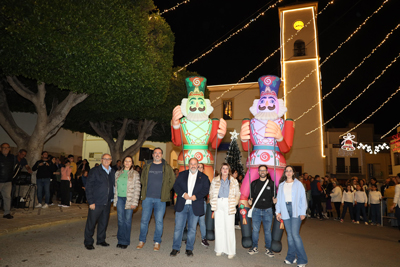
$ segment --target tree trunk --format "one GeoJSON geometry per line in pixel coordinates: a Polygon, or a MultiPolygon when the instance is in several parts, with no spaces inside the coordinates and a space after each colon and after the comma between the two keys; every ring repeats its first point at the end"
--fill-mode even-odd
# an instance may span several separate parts
{"type": "Polygon", "coordinates": [[[138,122],[138,130],[139,134],[136,142],[125,150],[123,150],[123,146],[125,138],[129,124],[134,124],[133,120],[125,118],[122,123],[121,127],[118,131],[116,140],[114,142],[112,131],[113,126],[114,126],[112,121],[104,122],[89,122],[94,131],[107,142],[114,164],[118,160],[123,160],[127,156],[134,156],[138,152],[140,148],[147,139],[152,135],[152,131],[154,127],[157,123],[151,120],[146,120],[138,122]]]}
{"type": "Polygon", "coordinates": [[[0,123],[10,137],[17,145],[18,149],[24,149],[28,150],[27,157],[28,164],[31,166],[39,159],[45,143],[54,136],[64,123],[66,117],[72,108],[87,98],[88,94],[78,94],[71,92],[69,94],[62,102],[58,104],[54,102],[52,109],[49,114],[48,114],[45,102],[46,91],[44,83],[38,83],[38,91],[36,94],[27,88],[15,77],[7,76],[7,80],[13,89],[20,95],[33,103],[35,107],[37,115],[38,115],[35,128],[31,135],[28,134],[18,126],[12,116],[6,100],[6,96],[2,87],[0,85],[0,123]]]}

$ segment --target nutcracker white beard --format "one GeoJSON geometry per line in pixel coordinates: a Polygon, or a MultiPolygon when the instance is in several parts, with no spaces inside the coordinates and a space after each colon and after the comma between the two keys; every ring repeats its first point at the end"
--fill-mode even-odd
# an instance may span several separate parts
{"type": "Polygon", "coordinates": [[[275,112],[257,112],[259,113],[255,114],[255,118],[259,120],[275,120],[279,118],[278,114],[275,112]]]}
{"type": "Polygon", "coordinates": [[[186,114],[187,119],[191,121],[203,121],[208,119],[208,115],[205,113],[190,113],[186,114]]]}

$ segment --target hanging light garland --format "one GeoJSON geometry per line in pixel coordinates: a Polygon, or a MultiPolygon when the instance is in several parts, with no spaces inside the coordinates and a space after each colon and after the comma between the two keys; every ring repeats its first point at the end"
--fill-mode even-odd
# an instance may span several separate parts
{"type": "MultiPolygon", "coordinates": [[[[348,104],[327,121],[313,130],[305,134],[308,135],[316,131],[320,128],[324,126],[335,118],[357,100],[365,91],[369,89],[369,87],[375,83],[387,70],[389,68],[395,63],[400,56],[400,54],[398,54],[395,58],[390,64],[386,66],[384,70],[376,77],[375,78],[363,91],[350,101],[350,103],[348,104]]],[[[319,102],[320,103],[322,100],[319,101],[319,102]]],[[[295,122],[297,120],[296,118],[295,122]]]]}
{"type": "Polygon", "coordinates": [[[168,9],[166,9],[162,12],[158,14],[161,15],[162,15],[172,10],[174,10],[179,6],[183,4],[185,4],[189,2],[190,2],[190,0],[186,0],[182,2],[177,4],[174,6],[168,9]]]}
{"type": "Polygon", "coordinates": [[[357,149],[362,149],[366,151],[367,153],[372,154],[376,154],[380,152],[381,150],[386,149],[390,149],[390,148],[386,143],[380,144],[374,147],[374,150],[372,150],[372,146],[370,145],[359,143],[357,149]]]}
{"type": "Polygon", "coordinates": [[[252,19],[245,25],[241,28],[239,29],[235,32],[231,34],[225,39],[224,40],[219,42],[206,52],[201,55],[183,66],[183,67],[178,70],[177,69],[177,73],[183,70],[189,66],[190,65],[196,62],[205,56],[210,53],[216,48],[220,46],[221,44],[225,43],[231,38],[239,33],[248,27],[251,23],[255,22],[258,18],[262,16],[270,9],[276,7],[278,3],[282,2],[284,0],[278,0],[278,1],[268,7],[267,9],[260,13],[253,19],[252,19]]]}
{"type": "Polygon", "coordinates": [[[371,117],[379,110],[388,102],[390,101],[390,99],[400,91],[400,86],[386,101],[381,104],[379,108],[378,108],[374,111],[361,122],[354,127],[348,131],[344,133],[341,135],[340,136],[346,135],[348,133],[352,131],[357,128],[367,120],[371,117]]]}
{"type": "Polygon", "coordinates": [[[225,94],[231,90],[236,86],[242,81],[250,75],[256,70],[260,67],[270,58],[278,51],[282,48],[284,44],[285,44],[294,38],[298,33],[309,25],[312,21],[315,18],[323,12],[329,5],[333,4],[333,1],[330,1],[324,8],[304,25],[304,27],[299,30],[289,38],[283,43],[282,43],[280,47],[278,48],[268,56],[258,65],[244,76],[235,84],[223,92],[222,91],[221,95],[214,99],[211,103],[212,104],[217,101],[225,94]]]}
{"type": "MultiPolygon", "coordinates": [[[[333,55],[346,43],[364,26],[371,17],[379,12],[382,8],[389,0],[385,0],[379,8],[374,11],[371,15],[364,20],[364,22],[359,25],[354,32],[333,51],[319,66],[319,68],[330,59],[331,56],[333,55]]],[[[316,71],[317,71],[317,68],[316,68],[313,70],[307,75],[298,83],[285,94],[284,97],[285,97],[298,87],[300,85],[316,71]]]]}
{"type": "MultiPolygon", "coordinates": [[[[350,72],[334,87],[333,87],[331,91],[326,94],[322,99],[311,107],[301,115],[297,118],[294,120],[296,121],[298,120],[308,113],[313,109],[320,104],[321,100],[322,101],[328,96],[336,89],[348,78],[353,74],[355,70],[359,68],[367,59],[371,57],[372,54],[376,52],[376,50],[382,46],[387,40],[394,31],[400,27],[400,24],[398,24],[395,28],[390,31],[386,36],[370,53],[370,54],[363,58],[363,60],[350,72]]],[[[365,89],[362,93],[366,91],[365,89]]],[[[389,67],[391,65],[390,63],[389,67]]]]}
{"type": "Polygon", "coordinates": [[[389,133],[395,129],[400,126],[400,122],[385,134],[383,136],[382,135],[380,139],[382,139],[388,135],[389,133]]]}

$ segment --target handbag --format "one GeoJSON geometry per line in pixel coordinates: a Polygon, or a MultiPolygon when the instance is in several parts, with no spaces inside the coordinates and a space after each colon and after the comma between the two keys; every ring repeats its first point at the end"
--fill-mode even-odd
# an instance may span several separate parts
{"type": "Polygon", "coordinates": [[[265,188],[269,182],[269,179],[264,185],[258,195],[255,202],[253,203],[252,207],[248,212],[247,216],[250,218],[252,218],[252,215],[253,209],[255,206],[259,198],[262,194],[265,188]]]}

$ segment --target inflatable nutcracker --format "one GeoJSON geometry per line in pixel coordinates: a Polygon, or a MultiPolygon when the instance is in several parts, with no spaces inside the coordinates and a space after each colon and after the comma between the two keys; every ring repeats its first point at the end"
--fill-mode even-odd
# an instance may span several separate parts
{"type": "MultiPolygon", "coordinates": [[[[226,133],[226,121],[222,119],[210,119],[209,116],[213,110],[211,103],[208,99],[204,99],[204,95],[206,84],[206,78],[198,76],[193,76],[185,79],[188,94],[188,98],[182,99],[181,105],[174,108],[171,124],[172,138],[172,142],[177,146],[183,145],[183,151],[179,154],[178,159],[179,171],[184,171],[184,166],[188,166],[189,159],[193,158],[197,158],[199,162],[204,164],[204,173],[210,178],[210,183],[214,176],[214,158],[212,154],[208,149],[208,144],[211,144],[213,149],[217,149],[222,139],[226,133]]],[[[208,203],[207,208],[206,216],[207,240],[214,240],[214,223],[211,214],[211,208],[208,203]]]]}
{"type": "MultiPolygon", "coordinates": [[[[277,98],[280,84],[280,80],[277,76],[268,75],[260,77],[258,81],[260,90],[260,99],[254,100],[253,104],[249,111],[255,116],[252,120],[247,119],[243,119],[240,135],[244,151],[249,151],[251,142],[253,149],[250,154],[247,163],[248,170],[245,177],[242,182],[239,206],[241,216],[242,232],[242,246],[249,249],[252,245],[252,235],[251,222],[247,216],[249,206],[247,201],[249,197],[251,182],[259,178],[258,171],[258,166],[263,164],[267,166],[272,179],[278,188],[280,178],[286,165],[285,159],[282,153],[286,153],[290,151],[293,141],[294,127],[294,123],[291,119],[284,120],[281,118],[287,110],[284,104],[283,100],[277,98]]],[[[281,245],[280,241],[283,233],[279,228],[279,223],[274,219],[272,238],[272,245],[271,249],[278,253],[281,249],[281,245]]]]}

